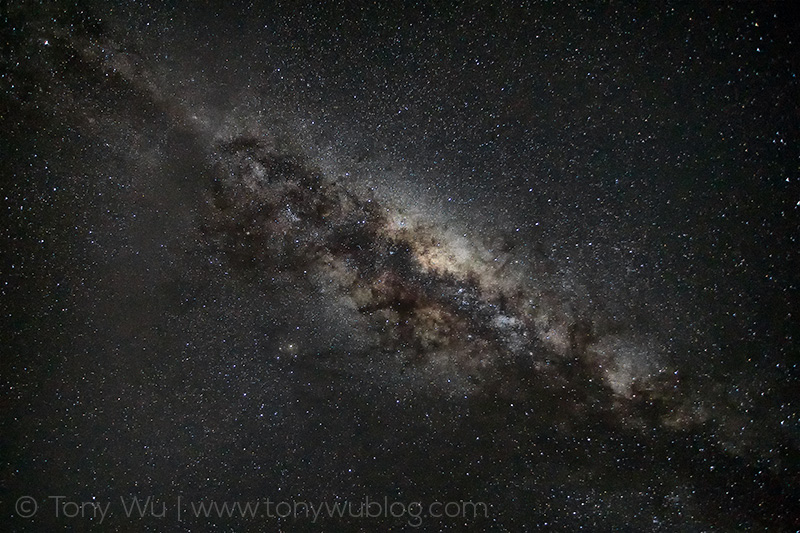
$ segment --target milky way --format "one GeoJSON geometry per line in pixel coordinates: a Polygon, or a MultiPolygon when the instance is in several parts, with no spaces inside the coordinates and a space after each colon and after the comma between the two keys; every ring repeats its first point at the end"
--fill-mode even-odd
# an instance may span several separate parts
{"type": "Polygon", "coordinates": [[[321,173],[300,154],[281,152],[278,141],[265,133],[260,136],[239,136],[216,141],[212,209],[206,231],[209,242],[225,253],[234,268],[269,277],[279,274],[286,283],[310,283],[315,291],[336,295],[340,307],[324,311],[339,314],[356,313],[366,318],[368,327],[362,332],[386,358],[396,358],[419,371],[433,373],[470,390],[500,390],[511,397],[530,394],[521,383],[533,383],[533,389],[590,390],[627,400],[639,394],[661,394],[657,387],[674,386],[676,381],[663,379],[665,368],[657,368],[658,346],[648,345],[601,316],[583,315],[554,289],[547,289],[544,280],[538,285],[513,261],[513,245],[505,242],[490,250],[442,231],[424,220],[407,218],[397,209],[372,198],[359,197],[321,173]]]}
{"type": "MultiPolygon", "coordinates": [[[[429,529],[684,530],[796,529],[797,431],[795,344],[792,329],[795,159],[791,157],[794,56],[776,8],[603,8],[463,6],[447,10],[421,5],[408,10],[290,5],[277,8],[109,6],[90,8],[20,2],[5,11],[1,114],[10,124],[1,160],[8,226],[2,233],[3,374],[0,502],[13,530],[79,527],[78,521],[49,513],[48,495],[116,502],[122,497],[152,495],[166,502],[234,499],[311,500],[487,501],[492,513],[479,519],[425,521],[429,529]],[[12,504],[26,494],[39,503],[39,515],[26,517],[12,504]]],[[[195,516],[191,529],[396,529],[409,524],[393,517],[370,521],[208,520],[195,516]]],[[[118,508],[108,528],[129,529],[132,523],[118,508]]],[[[170,529],[174,522],[143,520],[143,528],[170,529]]]]}

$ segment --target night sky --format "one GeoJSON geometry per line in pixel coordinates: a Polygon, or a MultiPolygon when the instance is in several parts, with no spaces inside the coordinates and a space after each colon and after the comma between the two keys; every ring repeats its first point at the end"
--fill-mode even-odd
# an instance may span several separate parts
{"type": "Polygon", "coordinates": [[[0,80],[0,246],[0,525],[2,530],[232,531],[545,530],[568,531],[794,531],[800,528],[800,356],[797,339],[800,98],[800,33],[790,3],[610,4],[369,3],[253,5],[241,2],[39,2],[3,2],[0,80]],[[274,514],[193,516],[197,502],[267,502],[274,514]],[[275,502],[351,505],[344,517],[275,516],[275,502]],[[431,503],[485,503],[486,512],[434,517],[431,503]],[[404,515],[351,516],[365,500],[408,507],[404,515]],[[164,516],[127,516],[123,503],[150,496],[164,516]]]}

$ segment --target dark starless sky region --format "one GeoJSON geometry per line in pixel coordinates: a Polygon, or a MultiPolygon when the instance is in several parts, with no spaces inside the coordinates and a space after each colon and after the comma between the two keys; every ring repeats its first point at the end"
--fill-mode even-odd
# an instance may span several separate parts
{"type": "Polygon", "coordinates": [[[798,153],[798,25],[788,3],[452,3],[431,4],[179,2],[145,3],[17,1],[2,4],[0,194],[3,209],[1,278],[0,519],[4,530],[364,530],[623,531],[796,530],[800,525],[797,303],[798,153]],[[195,502],[302,502],[357,507],[366,500],[420,505],[421,515],[357,517],[192,516],[195,502]],[[432,502],[482,502],[487,512],[439,518],[430,514],[432,502]],[[127,517],[121,502],[151,496],[166,516],[127,517]],[[92,502],[74,518],[65,502],[92,502]]]}

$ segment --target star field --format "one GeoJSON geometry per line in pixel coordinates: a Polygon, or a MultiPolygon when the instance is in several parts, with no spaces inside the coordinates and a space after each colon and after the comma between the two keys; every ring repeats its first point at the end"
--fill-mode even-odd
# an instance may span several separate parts
{"type": "Polygon", "coordinates": [[[94,527],[118,530],[361,530],[412,528],[427,530],[795,530],[798,526],[797,282],[798,130],[797,32],[785,4],[623,6],[474,4],[338,5],[169,5],[25,1],[3,8],[1,176],[2,446],[0,496],[3,524],[12,531],[94,527]],[[195,502],[264,501],[421,503],[420,524],[404,516],[197,516],[195,502]],[[431,502],[483,502],[487,511],[474,516],[433,516],[431,502]],[[151,496],[165,506],[165,516],[130,517],[121,502],[151,496]]]}

